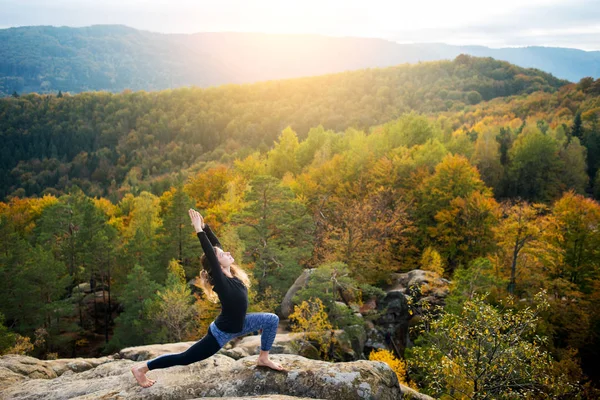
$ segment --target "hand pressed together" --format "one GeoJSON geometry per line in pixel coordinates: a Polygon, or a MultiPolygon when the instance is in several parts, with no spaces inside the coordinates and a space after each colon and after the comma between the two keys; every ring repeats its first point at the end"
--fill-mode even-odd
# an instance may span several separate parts
{"type": "Polygon", "coordinates": [[[204,220],[200,213],[193,209],[189,209],[188,213],[190,217],[195,230],[197,233],[203,230],[205,225],[204,220]]]}

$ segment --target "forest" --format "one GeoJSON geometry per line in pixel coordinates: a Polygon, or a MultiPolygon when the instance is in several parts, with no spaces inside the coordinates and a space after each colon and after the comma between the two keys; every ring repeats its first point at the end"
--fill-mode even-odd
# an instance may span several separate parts
{"type": "Polygon", "coordinates": [[[343,289],[344,299],[358,304],[384,296],[392,274],[421,268],[449,279],[452,287],[444,308],[421,316],[411,333],[415,345],[404,350],[405,379],[426,394],[448,398],[595,398],[600,380],[600,204],[600,125],[600,79],[586,78],[573,84],[539,71],[524,69],[491,59],[460,56],[453,61],[357,71],[317,77],[203,89],[182,89],[153,92],[94,93],[16,96],[0,100],[1,165],[0,240],[0,353],[18,352],[46,358],[107,354],[128,346],[199,339],[219,310],[193,283],[199,272],[201,249],[186,212],[195,207],[251,277],[250,311],[277,311],[287,290],[305,269],[316,270],[300,301],[319,299],[318,312],[326,314],[333,328],[349,329],[362,323],[335,307],[340,294],[328,288],[334,279],[343,289]]]}

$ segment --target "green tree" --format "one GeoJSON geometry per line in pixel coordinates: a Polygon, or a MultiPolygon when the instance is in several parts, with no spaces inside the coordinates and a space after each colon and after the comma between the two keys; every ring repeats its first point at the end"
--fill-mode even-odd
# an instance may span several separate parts
{"type": "Polygon", "coordinates": [[[334,302],[341,301],[347,305],[354,304],[361,304],[363,299],[373,297],[371,296],[383,297],[386,293],[377,287],[366,284],[360,284],[350,275],[350,271],[347,265],[341,262],[330,262],[319,265],[317,268],[314,268],[306,285],[297,291],[294,297],[294,303],[299,304],[303,301],[307,301],[313,298],[320,298],[324,303],[330,315],[335,314],[334,302]]]}
{"type": "Polygon", "coordinates": [[[198,274],[198,268],[197,257],[201,252],[201,248],[199,242],[190,226],[190,222],[188,211],[193,205],[193,201],[183,189],[183,185],[180,180],[176,187],[172,187],[169,191],[164,193],[160,200],[167,204],[160,216],[163,222],[162,227],[158,230],[159,240],[159,246],[160,250],[158,259],[162,265],[168,264],[171,259],[176,259],[182,265],[186,272],[186,276],[189,280],[198,274]]]}
{"type": "Polygon", "coordinates": [[[280,301],[284,294],[300,273],[303,261],[310,257],[313,244],[312,235],[314,228],[311,217],[307,213],[305,206],[294,198],[294,195],[290,189],[280,184],[279,180],[269,176],[258,176],[250,182],[251,189],[245,196],[246,207],[239,213],[232,217],[232,221],[238,225],[238,236],[243,239],[245,250],[245,261],[253,264],[255,269],[254,274],[259,283],[259,293],[263,293],[266,288],[271,286],[280,301]]]}
{"type": "MultiPolygon", "coordinates": [[[[132,265],[136,264],[143,265],[154,282],[163,283],[166,278],[167,272],[166,265],[160,264],[157,260],[157,232],[161,225],[161,221],[159,217],[159,198],[148,192],[143,191],[139,196],[132,199],[129,212],[127,216],[129,222],[123,232],[124,242],[124,260],[121,261],[121,265],[132,265]]],[[[123,272],[127,273],[131,269],[127,269],[123,272]]],[[[121,204],[121,207],[126,207],[126,204],[121,204]]]]}
{"type": "Polygon", "coordinates": [[[279,137],[279,141],[275,142],[275,146],[268,154],[268,169],[270,174],[275,177],[281,178],[288,172],[296,174],[300,171],[296,156],[299,146],[297,135],[290,127],[285,128],[279,137]]]}
{"type": "Polygon", "coordinates": [[[467,100],[471,105],[475,105],[481,102],[482,101],[482,97],[480,93],[476,91],[471,91],[467,93],[467,100]]]}
{"type": "Polygon", "coordinates": [[[418,377],[418,382],[423,391],[436,397],[464,399],[519,399],[530,396],[536,397],[573,396],[579,392],[578,384],[569,380],[564,374],[554,374],[551,357],[540,347],[545,340],[535,334],[540,314],[548,305],[543,292],[536,296],[535,308],[528,308],[515,312],[508,308],[497,309],[485,302],[483,296],[474,296],[472,300],[465,301],[459,314],[443,313],[439,319],[429,321],[429,329],[418,341],[419,345],[411,350],[408,360],[418,377]]]}
{"type": "MultiPolygon", "coordinates": [[[[595,129],[585,129],[584,137],[581,143],[586,147],[586,161],[588,177],[593,184],[594,191],[600,190],[600,187],[595,180],[600,162],[600,130],[597,126],[595,129]]],[[[600,199],[600,197],[596,197],[596,199],[600,199]]]]}
{"type": "Polygon", "coordinates": [[[573,139],[566,147],[560,150],[559,155],[564,169],[560,176],[560,180],[566,189],[571,189],[580,194],[584,194],[586,189],[588,186],[589,178],[587,174],[586,154],[587,152],[584,146],[581,145],[579,139],[573,139]]]}
{"type": "Polygon", "coordinates": [[[395,148],[401,146],[410,147],[423,144],[428,140],[438,138],[440,134],[436,127],[430,122],[426,116],[414,113],[404,115],[394,122],[389,123],[384,126],[384,134],[387,138],[389,143],[389,148],[395,148]]]}
{"type": "Polygon", "coordinates": [[[581,113],[577,112],[574,118],[573,123],[571,129],[571,136],[580,139],[578,140],[582,140],[584,136],[584,131],[582,122],[581,113]]]}
{"type": "Polygon", "coordinates": [[[296,153],[299,168],[303,168],[311,164],[314,159],[318,151],[322,149],[328,141],[330,141],[334,133],[330,131],[326,131],[320,124],[317,128],[311,128],[306,139],[300,143],[296,153]]]}
{"type": "Polygon", "coordinates": [[[196,309],[193,306],[194,298],[189,287],[186,282],[184,269],[176,260],[172,260],[169,264],[169,272],[164,289],[159,290],[157,294],[157,300],[154,311],[150,317],[165,331],[167,341],[172,342],[179,342],[196,336],[192,334],[196,330],[195,321],[195,313],[196,309]]]}
{"type": "Polygon", "coordinates": [[[67,332],[72,332],[77,329],[69,325],[69,319],[73,314],[73,308],[70,304],[70,300],[65,298],[65,294],[71,283],[71,278],[64,263],[55,259],[50,249],[39,246],[32,246],[16,233],[11,223],[5,216],[0,216],[0,234],[2,238],[0,248],[0,291],[6,296],[0,304],[0,311],[6,318],[13,330],[25,336],[33,336],[35,330],[41,328],[46,330],[49,334],[46,349],[54,351],[62,348],[70,340],[67,332]]]}
{"type": "Polygon", "coordinates": [[[143,345],[152,343],[157,334],[151,313],[157,298],[156,294],[160,287],[155,281],[151,280],[149,273],[141,266],[136,264],[130,274],[128,274],[126,284],[118,290],[118,299],[124,310],[115,320],[115,325],[114,334],[110,341],[108,348],[112,350],[117,350],[128,346],[143,345]]]}
{"type": "Polygon", "coordinates": [[[468,266],[461,267],[454,271],[453,277],[450,288],[450,294],[446,299],[445,310],[455,314],[460,314],[465,301],[473,300],[476,296],[480,296],[487,293],[487,301],[493,304],[497,304],[498,300],[503,297],[507,282],[496,275],[493,263],[487,258],[477,258],[471,262],[468,266]]]}
{"type": "Polygon", "coordinates": [[[542,202],[554,200],[562,191],[560,176],[564,170],[563,162],[559,157],[559,148],[557,142],[548,135],[544,135],[536,128],[526,128],[518,137],[509,152],[510,165],[508,171],[510,195],[520,197],[526,200],[542,202]]]}
{"type": "Polygon", "coordinates": [[[13,333],[4,325],[5,319],[4,315],[0,312],[0,355],[3,355],[10,348],[15,344],[15,334],[13,333]]]}

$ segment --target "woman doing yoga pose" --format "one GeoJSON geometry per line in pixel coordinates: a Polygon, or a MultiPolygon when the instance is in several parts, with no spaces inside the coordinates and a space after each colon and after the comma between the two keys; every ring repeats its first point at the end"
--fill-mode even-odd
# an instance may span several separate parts
{"type": "Polygon", "coordinates": [[[183,353],[163,355],[141,364],[132,367],[132,372],[139,384],[146,388],[156,383],[145,375],[150,370],[170,367],[177,365],[186,365],[203,360],[213,355],[231,339],[262,329],[261,338],[261,350],[257,360],[257,365],[267,367],[276,370],[283,370],[282,365],[269,360],[269,351],[275,339],[279,319],[277,315],[270,313],[246,313],[248,305],[248,296],[247,289],[249,282],[247,275],[233,263],[234,259],[229,252],[224,252],[217,238],[197,211],[190,209],[189,215],[205,254],[200,258],[203,268],[200,277],[200,285],[209,299],[220,300],[222,308],[220,315],[210,324],[207,334],[183,353]]]}

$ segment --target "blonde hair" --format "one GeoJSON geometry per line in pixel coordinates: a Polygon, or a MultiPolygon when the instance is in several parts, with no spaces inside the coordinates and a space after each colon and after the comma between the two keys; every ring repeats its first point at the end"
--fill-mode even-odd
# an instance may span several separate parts
{"type": "MultiPolygon", "coordinates": [[[[209,261],[204,253],[201,257],[201,261],[202,269],[194,284],[202,289],[207,298],[214,303],[218,303],[218,295],[213,291],[214,286],[211,275],[212,270],[209,261]]],[[[250,287],[250,280],[246,272],[240,267],[231,263],[230,270],[233,276],[236,277],[248,288],[250,287]]],[[[218,247],[214,246],[215,252],[218,247]]]]}

